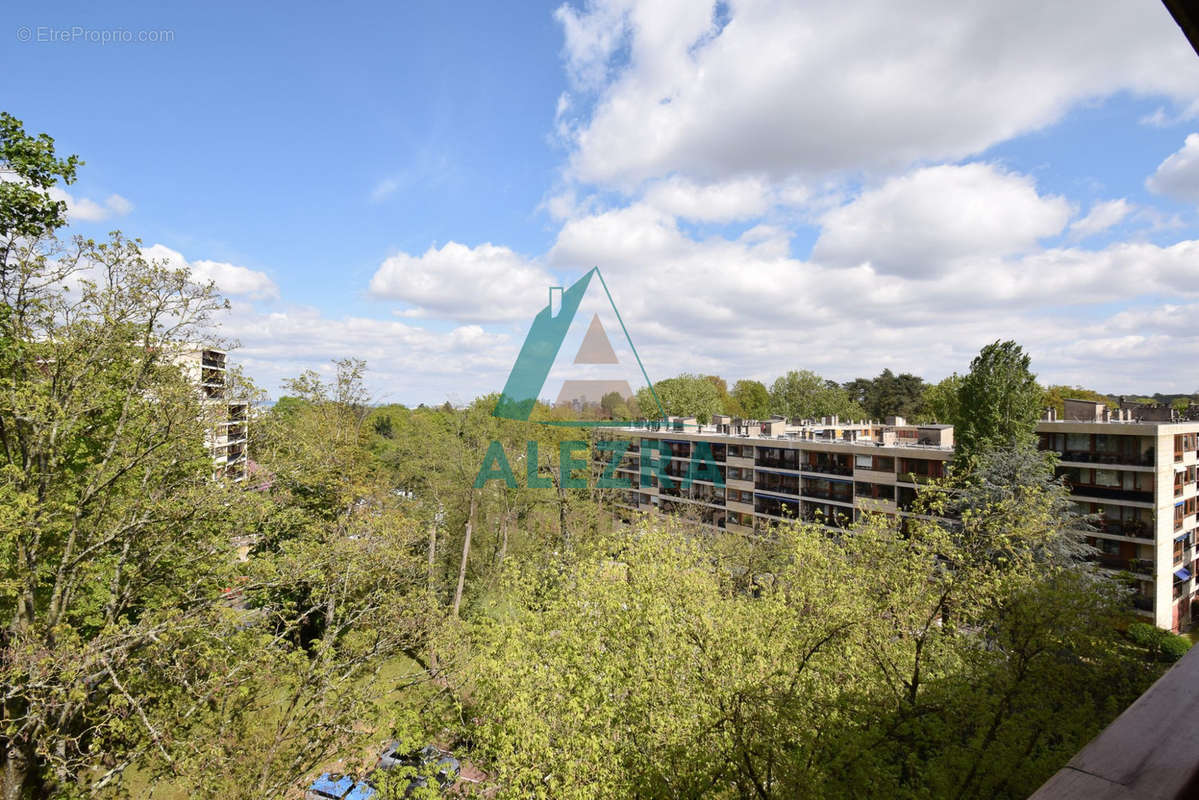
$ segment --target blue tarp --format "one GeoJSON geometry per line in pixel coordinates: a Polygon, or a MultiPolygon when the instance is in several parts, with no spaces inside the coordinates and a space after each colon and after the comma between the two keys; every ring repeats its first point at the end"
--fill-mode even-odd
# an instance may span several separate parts
{"type": "Polygon", "coordinates": [[[1174,575],[1178,580],[1183,581],[1188,580],[1191,576],[1188,570],[1185,567],[1175,570],[1174,575]]]}
{"type": "Polygon", "coordinates": [[[319,792],[333,798],[343,798],[355,783],[354,779],[350,776],[337,776],[336,781],[331,773],[323,773],[309,788],[309,792],[319,792]]]}
{"type": "Polygon", "coordinates": [[[368,800],[376,794],[376,790],[364,781],[357,783],[350,793],[345,796],[345,800],[368,800]]]}

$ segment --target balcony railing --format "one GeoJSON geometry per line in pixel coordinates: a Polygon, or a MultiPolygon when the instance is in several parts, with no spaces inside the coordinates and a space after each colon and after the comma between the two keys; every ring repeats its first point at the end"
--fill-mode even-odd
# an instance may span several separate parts
{"type": "Polygon", "coordinates": [[[1099,453],[1086,451],[1068,451],[1061,452],[1061,460],[1073,462],[1102,464],[1109,465],[1150,466],[1155,466],[1155,457],[1152,452],[1144,454],[1099,453]]]}
{"type": "Polygon", "coordinates": [[[1134,520],[1126,521],[1101,519],[1096,526],[1100,531],[1114,535],[1152,540],[1154,536],[1151,526],[1145,522],[1134,520]]]}
{"type": "Polygon", "coordinates": [[[1150,559],[1126,558],[1104,554],[1099,554],[1096,559],[1097,563],[1110,569],[1116,569],[1139,574],[1153,575],[1154,562],[1150,559]]]}
{"type": "Polygon", "coordinates": [[[845,465],[826,463],[819,463],[817,464],[804,464],[800,467],[803,471],[852,477],[853,469],[851,465],[845,465]]]}
{"type": "Polygon", "coordinates": [[[826,490],[821,490],[805,487],[802,492],[803,496],[806,497],[845,503],[853,503],[853,495],[848,492],[833,492],[826,490]]]}
{"type": "Polygon", "coordinates": [[[1149,503],[1153,501],[1153,491],[1129,490],[1105,487],[1085,485],[1073,485],[1069,487],[1072,494],[1083,497],[1091,497],[1149,503]]]}

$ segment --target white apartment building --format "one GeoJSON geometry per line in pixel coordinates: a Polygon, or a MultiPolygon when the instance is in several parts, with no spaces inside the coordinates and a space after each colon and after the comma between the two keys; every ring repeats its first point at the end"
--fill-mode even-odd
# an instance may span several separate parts
{"type": "Polygon", "coordinates": [[[213,457],[213,479],[245,480],[247,465],[248,421],[248,402],[231,396],[231,387],[227,377],[226,361],[227,355],[224,351],[208,348],[199,347],[176,354],[174,360],[198,389],[208,425],[205,444],[213,457]]]}
{"type": "MultiPolygon", "coordinates": [[[[912,425],[896,417],[883,422],[843,422],[836,418],[790,422],[778,418],[761,422],[718,417],[708,426],[698,426],[694,419],[674,419],[659,425],[604,429],[606,436],[631,440],[615,477],[627,479],[632,488],[616,491],[615,512],[627,517],[633,512],[682,513],[707,526],[750,534],[782,521],[799,519],[836,527],[850,526],[864,510],[901,518],[912,516],[919,483],[944,476],[954,453],[952,425],[912,425]],[[694,455],[701,454],[713,464],[720,480],[693,479],[683,488],[694,455]],[[643,448],[655,448],[666,462],[642,484],[639,458],[643,448]]],[[[1199,492],[1199,422],[1177,422],[1159,409],[1124,409],[1109,414],[1102,404],[1067,400],[1065,419],[1049,413],[1037,428],[1041,447],[1059,453],[1058,473],[1064,477],[1081,512],[1097,515],[1097,531],[1087,539],[1098,549],[1101,567],[1125,574],[1137,589],[1133,600],[1137,612],[1164,629],[1178,630],[1189,626],[1196,587],[1196,505],[1199,492]]]]}

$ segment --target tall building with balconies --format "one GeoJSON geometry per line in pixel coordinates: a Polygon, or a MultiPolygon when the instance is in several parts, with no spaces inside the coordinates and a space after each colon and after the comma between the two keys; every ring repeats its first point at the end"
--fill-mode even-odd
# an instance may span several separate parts
{"type": "Polygon", "coordinates": [[[1067,399],[1062,419],[1049,412],[1037,427],[1041,448],[1059,454],[1058,474],[1066,480],[1080,512],[1095,515],[1097,531],[1087,539],[1100,551],[1098,559],[1104,567],[1131,575],[1138,590],[1134,600],[1137,609],[1161,628],[1177,630],[1190,625],[1196,589],[1196,507],[1199,485],[1199,421],[1177,421],[1169,409],[1130,407],[1109,411],[1103,403],[1067,399]]]}
{"type": "Polygon", "coordinates": [[[211,348],[199,347],[176,354],[174,360],[198,389],[206,424],[206,445],[213,457],[213,479],[244,480],[247,468],[248,422],[248,402],[234,396],[227,372],[227,354],[223,351],[211,348]]]}
{"type": "MultiPolygon", "coordinates": [[[[898,521],[921,514],[915,502],[920,484],[945,475],[954,453],[952,425],[914,425],[894,418],[884,422],[844,422],[835,418],[791,423],[781,419],[759,422],[717,417],[711,425],[699,426],[693,418],[604,430],[606,435],[631,441],[614,475],[630,485],[615,492],[614,511],[629,519],[633,512],[681,513],[704,525],[748,535],[789,519],[814,522],[835,528],[846,528],[867,511],[889,515],[898,521]],[[696,457],[710,462],[714,472],[705,476],[690,472],[696,457]],[[641,467],[643,454],[652,467],[643,478],[641,467]]],[[[1133,600],[1137,612],[1164,629],[1179,630],[1191,624],[1193,604],[1199,610],[1195,540],[1199,533],[1199,422],[1179,422],[1162,409],[1125,408],[1111,413],[1101,404],[1067,400],[1064,419],[1049,412],[1037,428],[1041,448],[1059,454],[1058,475],[1064,479],[1080,512],[1094,516],[1096,530],[1087,533],[1101,567],[1125,576],[1135,589],[1133,600]]]]}
{"type": "Polygon", "coordinates": [[[812,521],[838,528],[850,525],[864,510],[902,518],[913,515],[918,484],[946,475],[946,465],[953,455],[952,425],[908,425],[903,421],[847,423],[834,418],[791,425],[780,419],[759,422],[717,417],[712,426],[698,426],[694,420],[672,420],[662,425],[624,429],[606,429],[610,434],[633,439],[615,475],[632,485],[617,496],[616,507],[625,511],[684,512],[703,524],[740,533],[752,533],[787,520],[812,521]],[[717,474],[687,480],[694,457],[710,461],[717,474]],[[644,449],[656,450],[647,459],[657,465],[643,485],[640,467],[644,449]]]}

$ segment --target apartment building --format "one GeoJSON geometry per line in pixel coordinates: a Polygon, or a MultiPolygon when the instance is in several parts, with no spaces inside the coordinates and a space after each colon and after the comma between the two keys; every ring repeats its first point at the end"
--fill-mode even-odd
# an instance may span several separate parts
{"type": "MultiPolygon", "coordinates": [[[[810,521],[836,528],[850,526],[865,510],[901,518],[917,515],[914,503],[920,483],[944,476],[954,453],[952,425],[913,425],[898,417],[882,422],[844,422],[834,418],[793,422],[777,419],[760,422],[717,417],[711,425],[698,426],[694,419],[673,418],[665,423],[605,430],[605,435],[631,441],[614,475],[628,480],[633,488],[616,492],[613,511],[628,519],[636,512],[679,513],[716,528],[750,534],[786,520],[810,521]],[[717,474],[686,481],[695,457],[710,461],[717,474]],[[642,449],[653,449],[650,462],[665,461],[643,485],[640,464],[642,449]]],[[[1049,412],[1037,428],[1041,448],[1059,453],[1058,473],[1065,478],[1080,512],[1096,515],[1097,529],[1088,539],[1098,549],[1100,566],[1129,576],[1136,588],[1136,611],[1162,628],[1179,630],[1190,625],[1198,568],[1195,549],[1199,487],[1199,422],[1178,422],[1160,409],[1123,408],[1111,413],[1101,404],[1068,400],[1063,419],[1049,412]]]]}
{"type": "Polygon", "coordinates": [[[606,434],[632,440],[615,475],[629,480],[634,488],[620,492],[614,506],[625,511],[681,512],[714,527],[747,534],[764,529],[780,521],[795,520],[813,521],[833,527],[847,527],[864,511],[910,516],[919,483],[944,476],[953,452],[953,428],[947,425],[910,425],[895,417],[885,422],[843,422],[835,418],[791,424],[779,418],[761,422],[717,417],[711,426],[698,426],[693,419],[671,419],[668,423],[646,427],[606,429],[606,434]],[[669,477],[670,486],[651,473],[648,485],[641,485],[640,455],[644,447],[659,451],[651,460],[670,459],[659,471],[669,477]],[[712,460],[721,479],[685,481],[694,456],[712,460]]]}
{"type": "Polygon", "coordinates": [[[1196,587],[1196,506],[1199,489],[1199,421],[1178,421],[1169,408],[1130,406],[1110,411],[1101,403],[1067,399],[1062,419],[1049,412],[1037,427],[1041,448],[1059,454],[1058,474],[1064,477],[1081,512],[1096,515],[1098,532],[1088,539],[1100,550],[1099,561],[1103,566],[1134,576],[1138,592],[1134,599],[1137,609],[1158,626],[1177,631],[1191,624],[1196,587]]]}
{"type": "Polygon", "coordinates": [[[205,444],[213,457],[213,478],[244,481],[247,469],[248,403],[233,396],[227,374],[226,353],[215,349],[199,347],[177,353],[173,358],[185,374],[196,386],[199,392],[207,425],[205,444]]]}

